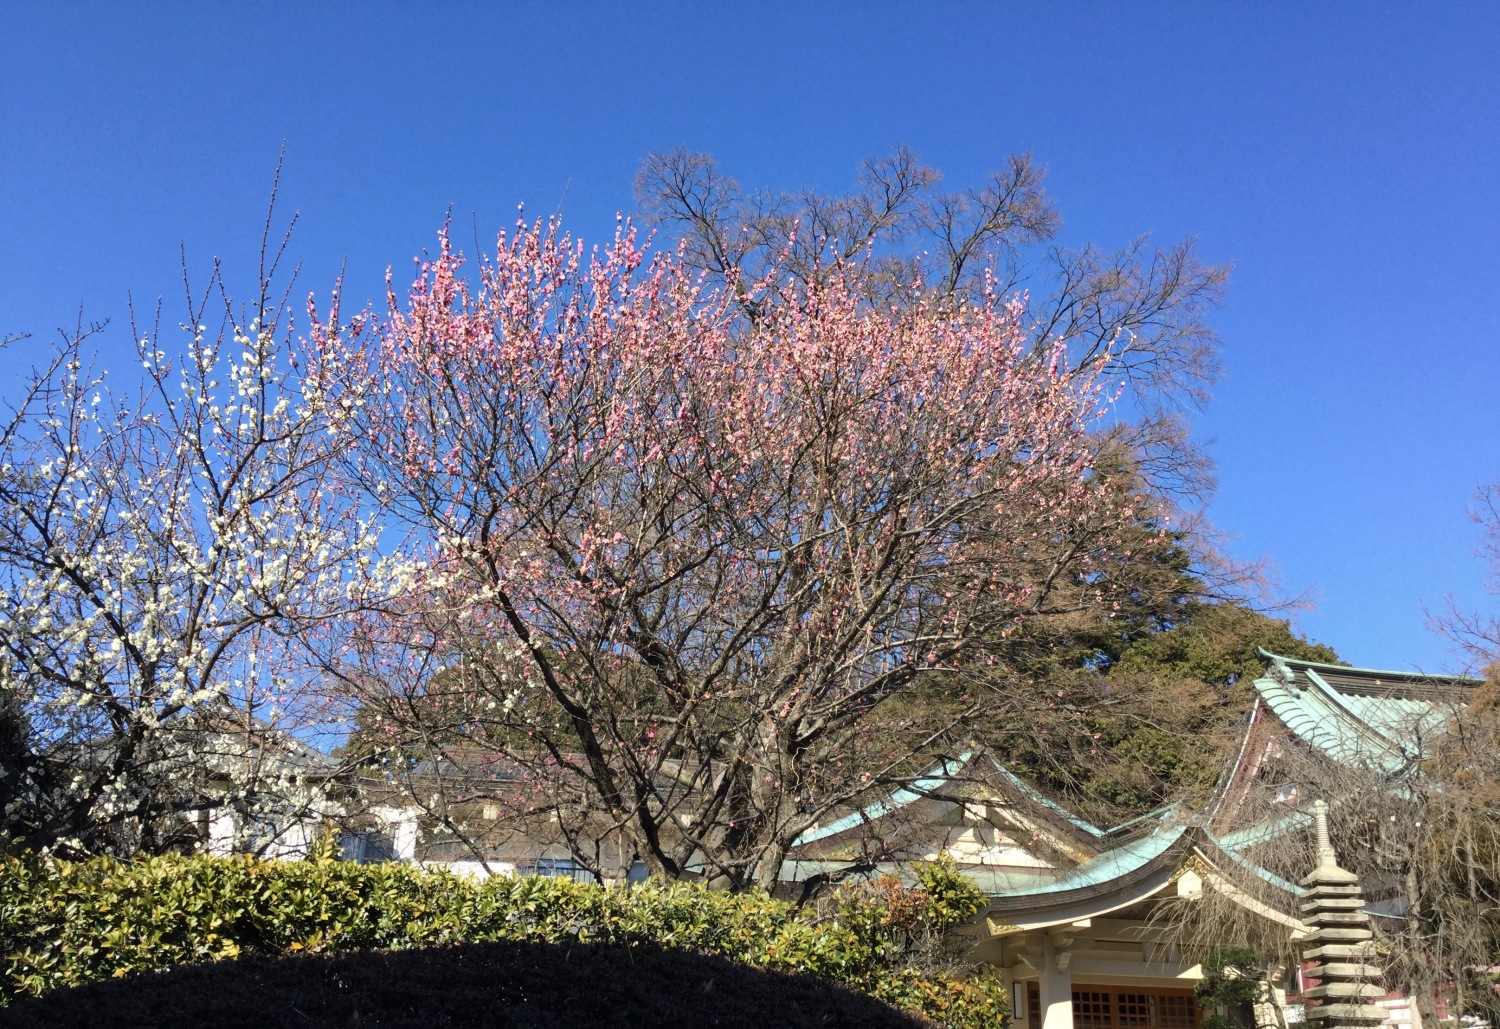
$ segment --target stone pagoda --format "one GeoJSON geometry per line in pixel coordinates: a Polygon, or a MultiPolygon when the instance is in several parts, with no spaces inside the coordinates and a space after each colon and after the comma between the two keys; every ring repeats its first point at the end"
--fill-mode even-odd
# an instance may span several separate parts
{"type": "Polygon", "coordinates": [[[1390,1012],[1373,1002],[1387,995],[1380,983],[1382,976],[1358,876],[1340,867],[1329,837],[1326,803],[1320,800],[1313,805],[1319,864],[1301,883],[1307,889],[1300,910],[1308,931],[1304,960],[1312,964],[1303,974],[1320,982],[1303,993],[1307,1000],[1306,1019],[1320,1023],[1321,1029],[1372,1027],[1385,1022],[1390,1012]]]}

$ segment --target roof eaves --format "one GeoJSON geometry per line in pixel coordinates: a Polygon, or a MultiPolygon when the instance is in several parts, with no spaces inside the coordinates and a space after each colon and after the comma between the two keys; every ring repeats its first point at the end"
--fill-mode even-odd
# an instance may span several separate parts
{"type": "Polygon", "coordinates": [[[1312,817],[1307,812],[1293,809],[1276,819],[1219,836],[1212,836],[1218,846],[1231,855],[1239,855],[1243,850],[1281,837],[1291,832],[1305,829],[1312,824],[1312,817]]]}
{"type": "Polygon", "coordinates": [[[1257,655],[1266,660],[1277,662],[1284,665],[1293,664],[1310,669],[1326,669],[1348,674],[1416,681],[1446,682],[1461,685],[1478,685],[1480,680],[1460,675],[1362,668],[1327,662],[1319,662],[1280,655],[1258,646],[1257,655]]]}
{"type": "Polygon", "coordinates": [[[1096,839],[1101,839],[1106,836],[1106,832],[1047,797],[991,757],[990,759],[998,773],[1029,801],[1057,816],[1087,835],[1096,839]]]}
{"type": "Polygon", "coordinates": [[[1190,827],[1184,824],[1164,829],[1103,852],[1054,880],[1007,891],[992,897],[992,903],[1029,898],[1045,898],[1049,900],[1080,894],[1099,895],[1108,887],[1132,884],[1151,872],[1186,836],[1190,827]]]}
{"type": "Polygon", "coordinates": [[[889,795],[829,823],[808,830],[796,838],[792,846],[802,846],[843,833],[891,814],[917,801],[930,797],[933,792],[951,780],[954,774],[968,763],[972,756],[972,752],[966,752],[956,759],[941,758],[919,779],[889,795]]]}

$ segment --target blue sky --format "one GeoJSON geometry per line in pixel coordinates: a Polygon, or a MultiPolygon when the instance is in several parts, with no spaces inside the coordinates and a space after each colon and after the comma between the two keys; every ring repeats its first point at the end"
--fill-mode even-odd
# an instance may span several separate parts
{"type": "MultiPolygon", "coordinates": [[[[379,298],[387,265],[403,277],[451,208],[457,225],[491,240],[523,201],[535,215],[560,208],[573,231],[600,238],[631,205],[630,182],[645,153],[680,145],[713,153],[743,183],[781,188],[847,186],[860,159],[904,142],[958,185],[976,180],[1014,150],[1032,150],[1048,167],[1069,242],[1121,243],[1144,231],[1165,242],[1196,234],[1207,257],[1236,264],[1227,305],[1216,315],[1228,374],[1197,424],[1218,463],[1221,488],[1210,511],[1240,557],[1273,560],[1286,590],[1317,597],[1299,627],[1359,665],[1439,670],[1449,661],[1422,614],[1450,593],[1471,608],[1500,602],[1484,595],[1467,506],[1477,485],[1500,476],[1500,60],[1498,5],[864,3],[250,4],[32,4],[8,9],[0,55],[0,331],[31,331],[33,349],[78,315],[115,319],[101,346],[112,364],[128,346],[126,298],[180,297],[179,243],[197,275],[222,256],[233,283],[250,275],[277,149],[287,146],[281,203],[302,213],[294,247],[302,289],[324,293],[344,265],[349,298],[379,298]]],[[[0,358],[0,388],[8,392],[26,354],[0,358]]]]}

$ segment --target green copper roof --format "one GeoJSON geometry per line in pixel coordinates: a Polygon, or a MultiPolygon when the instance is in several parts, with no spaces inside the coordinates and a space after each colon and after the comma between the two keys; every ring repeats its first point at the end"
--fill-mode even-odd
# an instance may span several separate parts
{"type": "Polygon", "coordinates": [[[1141,870],[1163,856],[1190,828],[1185,824],[1178,824],[1141,837],[1103,852],[1090,860],[1073,868],[1062,871],[1057,877],[1021,884],[1005,881],[989,881],[1011,879],[1003,873],[996,875],[983,868],[968,867],[963,870],[970,879],[993,896],[1043,896],[1109,884],[1133,872],[1141,870]]]}
{"type": "Polygon", "coordinates": [[[1283,836],[1291,832],[1306,830],[1312,823],[1312,815],[1300,810],[1292,810],[1278,818],[1214,837],[1217,843],[1227,852],[1238,854],[1251,847],[1283,836]]]}
{"type": "Polygon", "coordinates": [[[919,779],[870,804],[863,808],[849,813],[833,821],[806,831],[795,840],[793,846],[801,846],[827,838],[876,820],[899,810],[914,802],[925,798],[948,783],[972,758],[971,752],[966,752],[955,759],[940,759],[919,779]]]}
{"type": "Polygon", "coordinates": [[[1003,766],[995,762],[996,771],[1019,792],[1030,801],[1058,816],[1087,835],[1096,838],[1105,836],[1104,831],[1047,797],[1003,766]]]}
{"type": "Polygon", "coordinates": [[[1454,676],[1438,676],[1353,668],[1288,658],[1261,650],[1268,663],[1267,673],[1253,683],[1267,706],[1291,732],[1342,764],[1373,765],[1392,775],[1402,773],[1425,755],[1428,739],[1462,709],[1475,681],[1454,676]]]}
{"type": "MultiPolygon", "coordinates": [[[[1424,757],[1427,739],[1448,723],[1466,704],[1474,679],[1369,670],[1288,658],[1261,650],[1268,672],[1253,683],[1265,706],[1295,735],[1341,763],[1374,765],[1393,775],[1409,771],[1424,757]]],[[[963,872],[998,903],[1036,904],[1048,908],[1156,880],[1191,847],[1204,848],[1211,860],[1232,863],[1293,898],[1303,891],[1250,860],[1245,853],[1257,844],[1290,832],[1306,831],[1308,813],[1294,809],[1266,823],[1218,836],[1192,827],[1202,820],[1172,804],[1107,830],[1089,823],[1010,772],[990,755],[980,755],[1006,784],[1034,807],[1061,820],[1087,840],[1082,852],[1095,854],[1073,867],[1049,868],[968,865],[963,872]]],[[[890,815],[922,799],[933,797],[977,758],[972,752],[936,763],[917,780],[868,806],[803,834],[797,846],[828,838],[890,815]]],[[[795,861],[794,879],[820,868],[826,863],[814,857],[795,861]]]]}

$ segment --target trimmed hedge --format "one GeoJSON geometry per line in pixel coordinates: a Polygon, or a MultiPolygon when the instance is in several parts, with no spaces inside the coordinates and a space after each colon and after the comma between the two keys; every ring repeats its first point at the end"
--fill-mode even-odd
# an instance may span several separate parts
{"type": "Polygon", "coordinates": [[[924,972],[911,962],[926,943],[975,916],[985,898],[947,863],[920,866],[921,887],[906,887],[890,879],[841,890],[821,918],[760,893],[726,893],[682,883],[611,889],[561,878],[500,877],[478,880],[403,864],[358,865],[325,858],[300,862],[204,857],[156,857],[125,863],[100,858],[81,863],[13,858],[0,862],[0,946],[4,996],[38,996],[55,989],[138,972],[257,954],[435,947],[465,942],[597,943],[678,948],[730,959],[760,969],[817,975],[954,1028],[1005,1025],[1010,1012],[1002,982],[991,973],[924,972]]]}
{"type": "Polygon", "coordinates": [[[248,955],[231,961],[183,966],[55,991],[40,998],[25,998],[0,1011],[0,1022],[15,1029],[153,1029],[181,1026],[196,1029],[646,1029],[926,1029],[931,1023],[826,979],[761,970],[721,958],[678,949],[570,943],[548,944],[496,941],[412,950],[373,950],[276,956],[248,955]]]}

